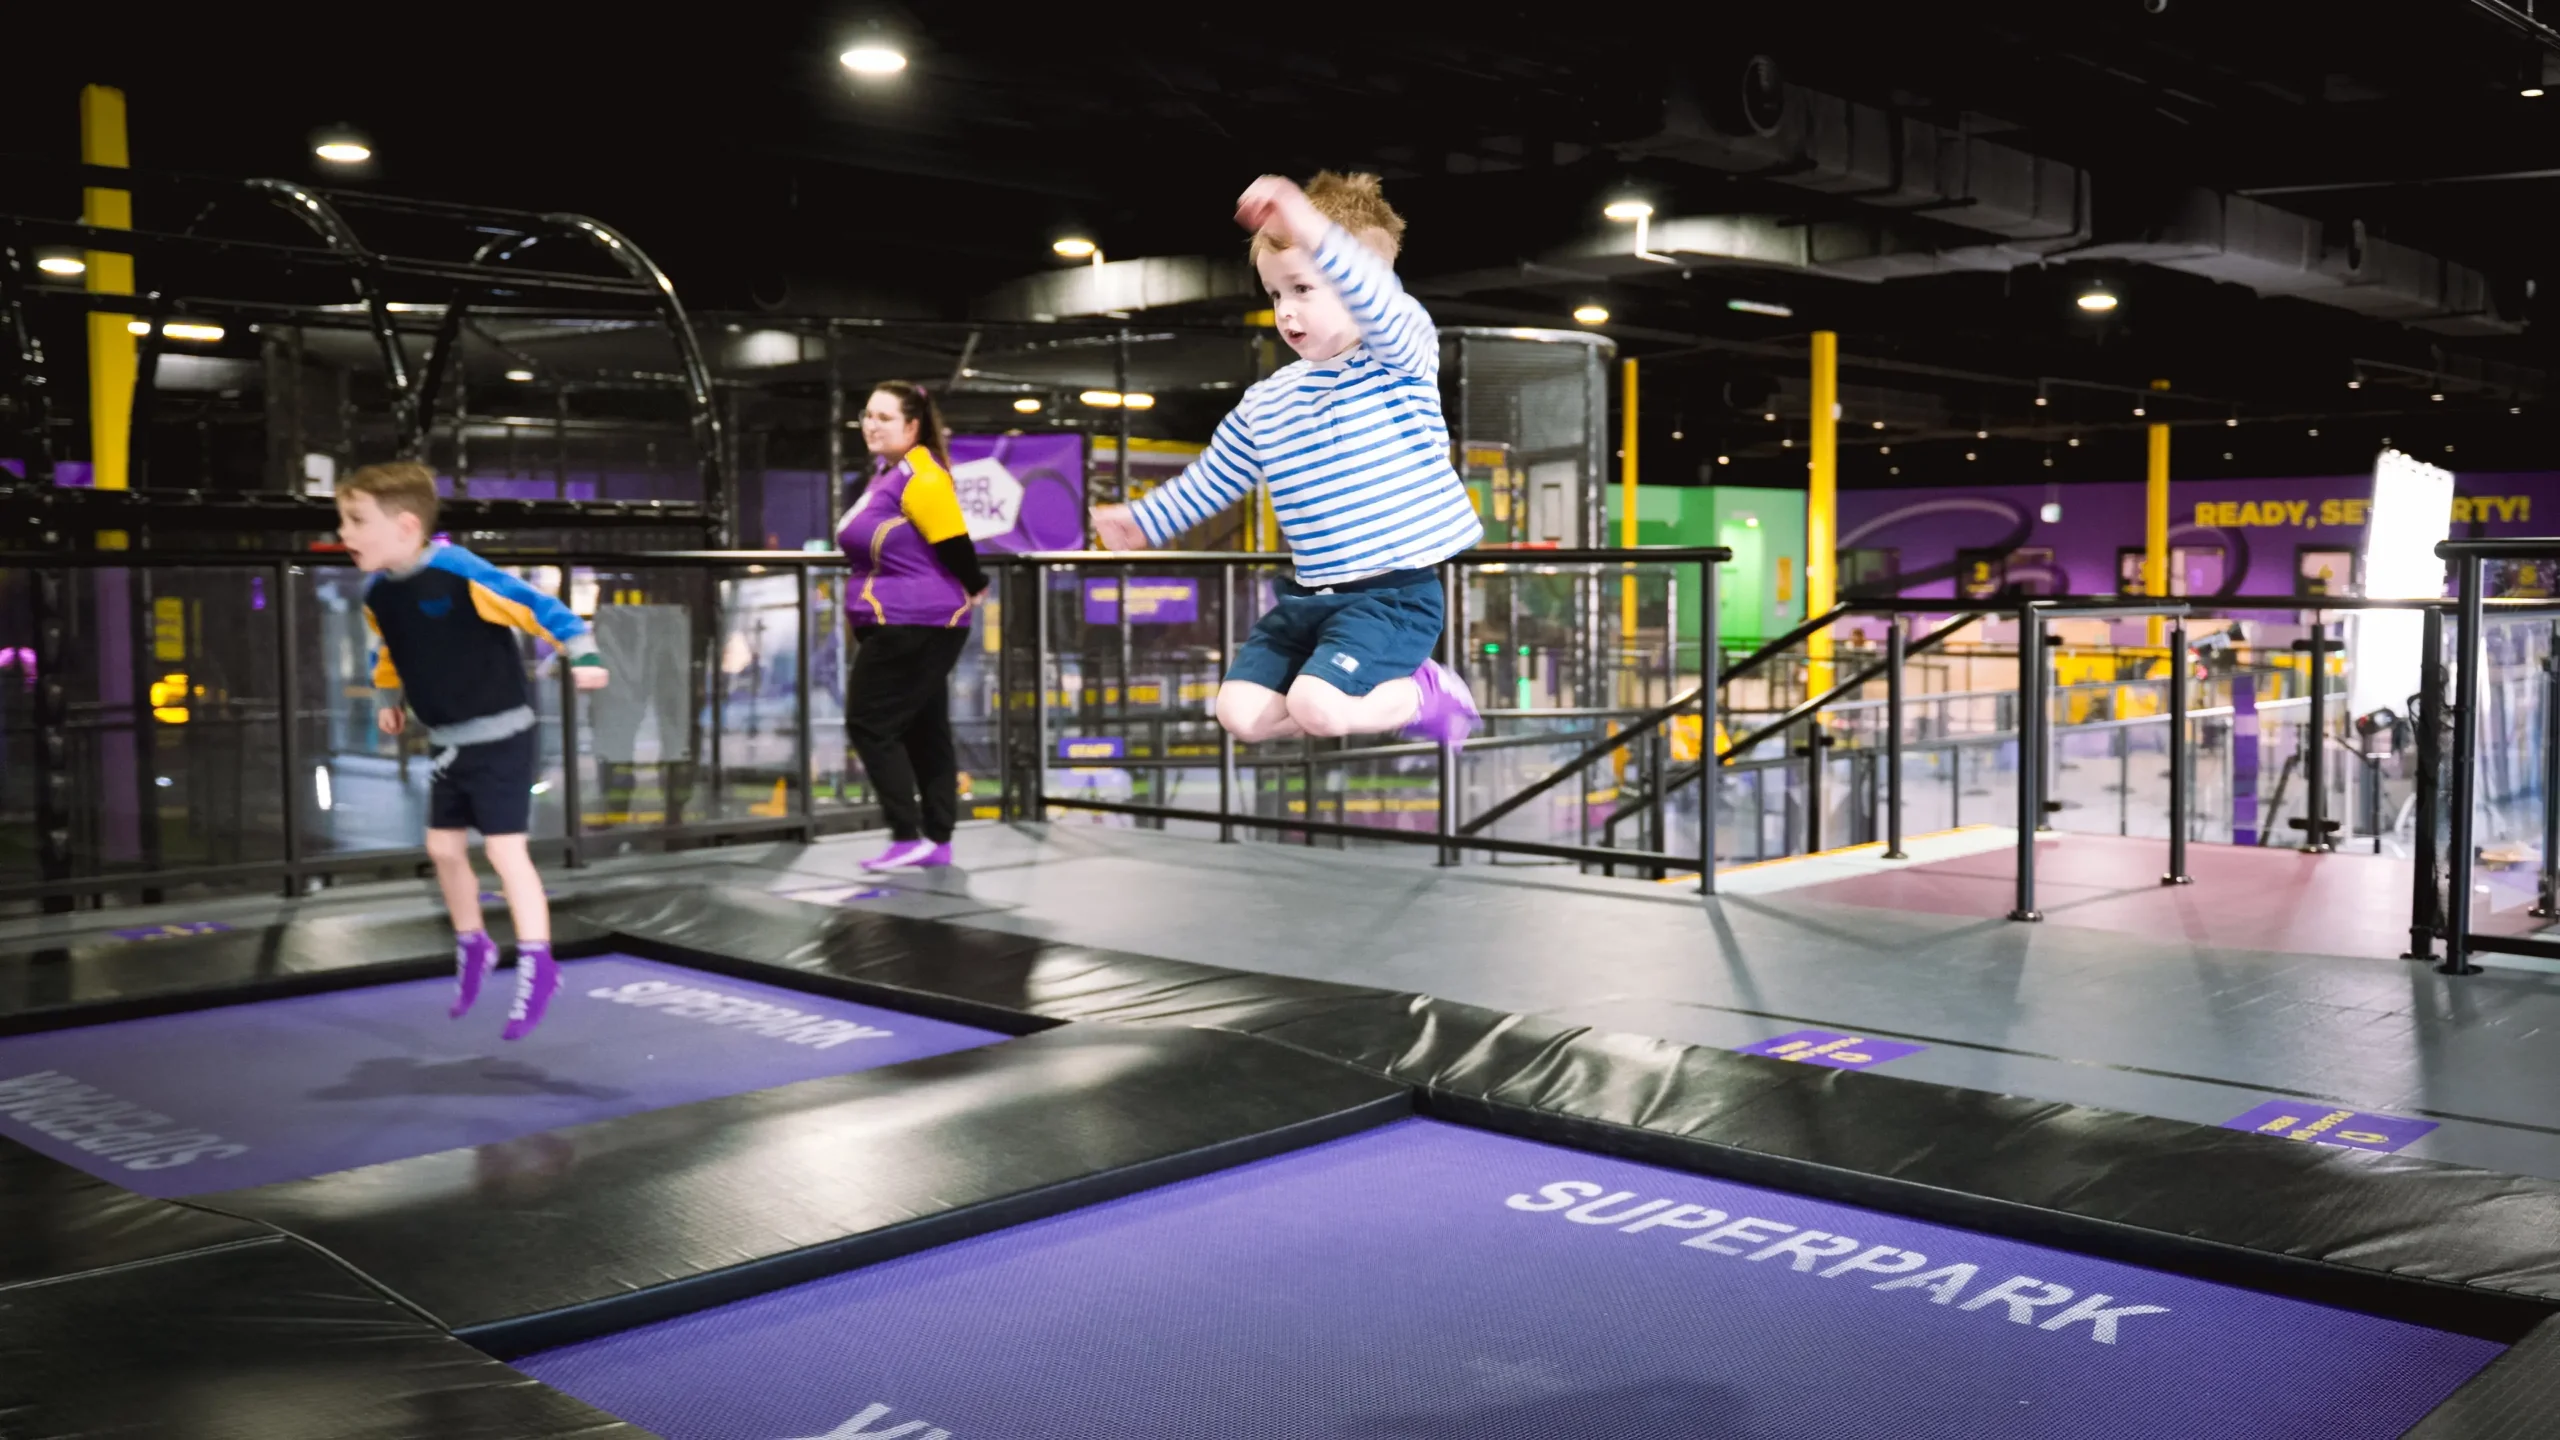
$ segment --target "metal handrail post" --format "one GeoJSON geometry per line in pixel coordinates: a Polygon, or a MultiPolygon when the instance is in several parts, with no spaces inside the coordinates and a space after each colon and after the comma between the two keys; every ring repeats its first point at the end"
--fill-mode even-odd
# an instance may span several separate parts
{"type": "Polygon", "coordinates": [[[1034,729],[1031,751],[1030,813],[1026,818],[1037,821],[1046,819],[1046,784],[1049,754],[1048,717],[1050,634],[1051,615],[1048,563],[1035,560],[1030,567],[1034,621],[1033,715],[1034,729]]]}
{"type": "MultiPolygon", "coordinates": [[[[995,605],[993,624],[997,627],[995,745],[1000,817],[1008,821],[1018,818],[1018,781],[1020,768],[1012,722],[1014,687],[1013,638],[1008,632],[1013,571],[1000,567],[990,579],[995,605]]],[[[982,609],[981,624],[990,623],[982,609]]]]}
{"type": "MultiPolygon", "coordinates": [[[[1459,751],[1443,745],[1437,756],[1437,803],[1436,828],[1444,843],[1439,847],[1436,864],[1452,867],[1461,863],[1461,851],[1446,841],[1457,834],[1456,806],[1459,787],[1459,751]]],[[[1463,663],[1459,635],[1463,628],[1466,595],[1456,566],[1445,564],[1440,568],[1444,595],[1444,626],[1440,642],[1440,662],[1454,670],[1463,663]]],[[[1309,815],[1313,816],[1311,788],[1309,815]]]]}
{"type": "MultiPolygon", "coordinates": [[[[1722,771],[1717,751],[1719,672],[1719,576],[1716,562],[1701,559],[1698,563],[1701,612],[1700,651],[1700,682],[1698,686],[1700,798],[1699,809],[1699,894],[1711,896],[1716,893],[1716,835],[1722,771]]],[[[1584,823],[1587,828],[1588,803],[1584,807],[1584,823]]]]}
{"type": "Polygon", "coordinates": [[[2547,919],[2560,912],[2560,622],[2553,623],[2544,664],[2546,679],[2543,698],[2544,709],[2543,822],[2542,852],[2536,904],[2529,913],[2547,919]]]}
{"type": "Polygon", "coordinates": [[[1903,616],[1887,616],[1887,709],[1884,753],[1887,844],[1884,858],[1897,861],[1909,858],[1903,847],[1903,732],[1905,721],[1905,684],[1906,636],[1903,616]]]}
{"type": "Polygon", "coordinates": [[[301,687],[298,614],[292,582],[297,568],[287,563],[273,566],[279,653],[280,778],[283,806],[281,814],[285,893],[290,897],[301,894],[303,879],[299,866],[303,854],[300,796],[299,694],[301,687]]]}
{"type": "Polygon", "coordinates": [[[802,844],[814,843],[817,837],[814,813],[814,757],[812,708],[810,690],[812,671],[810,654],[813,620],[814,583],[810,567],[797,567],[798,631],[795,649],[795,715],[796,763],[795,805],[803,823],[801,833],[802,844]]]}
{"type": "MultiPolygon", "coordinates": [[[[1219,722],[1220,768],[1219,812],[1221,817],[1219,838],[1222,843],[1235,843],[1236,827],[1233,820],[1234,797],[1238,784],[1238,748],[1235,735],[1219,722]]],[[[1219,624],[1219,669],[1221,677],[1232,666],[1234,646],[1233,616],[1236,587],[1236,567],[1221,567],[1221,592],[1218,610],[1219,624]]],[[[1216,702],[1214,688],[1210,711],[1215,721],[1216,702]]]]}
{"type": "Polygon", "coordinates": [[[2401,958],[2422,961],[2435,960],[2434,943],[2443,923],[2437,882],[2437,860],[2440,848],[2437,822],[2442,779],[2442,713],[2445,684],[2442,610],[2430,609],[2422,614],[2420,683],[2415,710],[2413,746],[2416,770],[2414,789],[2413,884],[2409,948],[2401,958]]]}
{"type": "Polygon", "coordinates": [[[2474,859],[2473,810],[2477,756],[2480,654],[2482,646],[2482,588],[2484,560],[2476,554],[2465,554],[2457,560],[2458,588],[2453,716],[2454,734],[2447,855],[2449,879],[2446,896],[2445,955],[2438,972],[2456,976],[2479,973],[2469,959],[2474,859]]]}
{"type": "Polygon", "coordinates": [[[2044,677],[2045,639],[2042,616],[2031,603],[2021,605],[2018,612],[2019,638],[2018,754],[2016,771],[2018,836],[2015,869],[2015,903],[2008,919],[2030,923],[2043,918],[2035,906],[2035,849],[2038,826],[2043,816],[2042,778],[2043,766],[2042,744],[2046,701],[2044,677]]]}
{"type": "Polygon", "coordinates": [[[2186,625],[2179,619],[2169,630],[2169,838],[2169,867],[2160,884],[2181,885],[2192,883],[2187,864],[2191,756],[2187,732],[2189,667],[2186,625]]]}
{"type": "Polygon", "coordinates": [[[2336,848],[2329,838],[2330,823],[2326,813],[2327,748],[2326,659],[2333,647],[2326,637],[2326,625],[2319,612],[2314,611],[2311,637],[2296,646],[2306,652],[2309,683],[2309,710],[2303,754],[2306,785],[2304,824],[2304,853],[2329,853],[2336,848]]]}
{"type": "Polygon", "coordinates": [[[564,861],[568,868],[580,868],[584,863],[581,846],[583,791],[578,765],[579,753],[576,726],[578,693],[573,666],[564,650],[555,654],[561,697],[563,835],[564,861]]]}

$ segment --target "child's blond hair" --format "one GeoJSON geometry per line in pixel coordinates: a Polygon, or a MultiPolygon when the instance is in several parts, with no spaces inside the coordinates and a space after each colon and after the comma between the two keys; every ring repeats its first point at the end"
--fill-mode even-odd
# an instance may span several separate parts
{"type": "Polygon", "coordinates": [[[335,484],[336,495],[370,495],[384,512],[416,516],[424,533],[434,531],[440,503],[432,471],[424,464],[406,461],[371,465],[360,468],[335,484]]]}
{"type": "MultiPolygon", "coordinates": [[[[1308,198],[1317,210],[1391,262],[1398,256],[1406,222],[1383,198],[1380,176],[1370,173],[1341,174],[1323,170],[1307,182],[1304,188],[1308,198]]],[[[1289,238],[1258,231],[1250,241],[1249,260],[1257,263],[1263,255],[1292,248],[1289,238]]]]}

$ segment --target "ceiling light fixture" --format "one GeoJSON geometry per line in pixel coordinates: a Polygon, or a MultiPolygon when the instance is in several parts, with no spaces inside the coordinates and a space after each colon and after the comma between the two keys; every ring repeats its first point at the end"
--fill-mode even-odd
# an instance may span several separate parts
{"type": "Polygon", "coordinates": [[[368,146],[352,142],[331,142],[318,145],[314,152],[317,158],[336,164],[360,164],[370,160],[372,152],[368,146]]]}
{"type": "Polygon", "coordinates": [[[1731,464],[1729,455],[1719,455],[1716,459],[1716,464],[1720,466],[1726,466],[1731,464]]]}
{"type": "MultiPolygon", "coordinates": [[[[224,338],[225,329],[217,324],[173,321],[161,324],[160,334],[168,339],[204,342],[217,342],[224,338]]],[[[135,321],[128,324],[129,333],[148,334],[148,322],[135,321]]]]}
{"type": "Polygon", "coordinates": [[[1977,459],[1976,452],[1967,451],[1964,457],[1967,461],[1973,461],[1977,459]]]}
{"type": "Polygon", "coordinates": [[[1016,399],[1013,403],[1013,408],[1017,413],[1030,414],[1039,412],[1042,408],[1042,402],[1037,398],[1025,396],[1016,399]]]}
{"type": "Polygon", "coordinates": [[[1726,308],[1731,311],[1777,318],[1791,318],[1794,313],[1791,307],[1783,304],[1737,298],[1726,301],[1726,308]]]}
{"type": "Polygon", "coordinates": [[[1572,313],[1573,319],[1582,324],[1594,326],[1604,324],[1610,319],[1610,312],[1604,307],[1594,304],[1586,304],[1575,309],[1572,313]]]}
{"type": "Polygon", "coordinates": [[[2092,289],[2078,296],[2075,303],[2084,311],[2094,313],[2104,313],[2114,310],[2119,304],[2118,298],[2104,289],[2092,289]]]}
{"type": "Polygon", "coordinates": [[[2519,98],[2536,99],[2544,97],[2546,90],[2540,86],[2527,86],[2519,90],[2519,98]]]}
{"type": "Polygon", "coordinates": [[[2040,394],[2034,398],[2034,404],[2038,407],[2045,407],[2049,405],[2049,399],[2044,395],[2040,394]]]}
{"type": "Polygon", "coordinates": [[[1131,392],[1122,397],[1122,403],[1126,408],[1136,410],[1150,409],[1156,404],[1156,399],[1151,393],[1131,392]]]}
{"type": "Polygon", "coordinates": [[[1987,431],[1977,430],[1977,439],[1988,439],[1987,431]]]}
{"type": "Polygon", "coordinates": [[[84,274],[87,268],[85,260],[79,256],[63,254],[42,255],[37,262],[37,267],[42,273],[60,277],[72,277],[84,274]]]}
{"type": "Polygon", "coordinates": [[[2137,406],[2132,409],[2132,415],[2137,418],[2145,416],[2147,412],[2145,407],[2137,406]]]}
{"type": "Polygon", "coordinates": [[[2347,382],[2347,388],[2354,390],[2361,388],[2362,381],[2359,379],[2352,379],[2347,382]]]}
{"type": "Polygon", "coordinates": [[[2230,428],[2236,428],[2241,422],[2235,417],[2226,419],[2226,426],[2230,428]]]}
{"type": "Polygon", "coordinates": [[[2429,399],[2433,402],[2442,402],[2445,398],[2444,393],[2431,393],[2429,399]]]}
{"type": "Polygon", "coordinates": [[[1089,259],[1097,266],[1104,263],[1104,256],[1097,243],[1087,238],[1071,236],[1053,241],[1052,251],[1063,259],[1089,259]]]}
{"type": "Polygon", "coordinates": [[[1777,415],[1773,412],[1766,412],[1763,416],[1764,422],[1773,422],[1777,420],[1777,415]]]}
{"type": "Polygon", "coordinates": [[[1672,256],[1652,252],[1649,242],[1649,225],[1655,209],[1650,203],[1634,198],[1624,198],[1605,204],[1603,214],[1609,221],[1632,224],[1634,228],[1632,254],[1638,259],[1667,264],[1678,263],[1672,256]]]}
{"type": "Polygon", "coordinates": [[[512,382],[525,383],[533,381],[536,377],[534,372],[528,369],[511,369],[505,372],[505,379],[512,382]]]}
{"type": "Polygon", "coordinates": [[[2067,444],[2072,447],[2077,447],[2081,445],[2081,439],[2075,436],[2068,439],[2067,444]]]}
{"type": "Polygon", "coordinates": [[[1893,448],[1889,445],[1879,446],[1879,454],[1884,455],[1890,455],[1893,448]]]}
{"type": "Polygon", "coordinates": [[[1882,430],[1886,428],[1885,423],[1879,420],[1871,422],[1871,427],[1876,430],[1882,430]]]}
{"type": "Polygon", "coordinates": [[[1080,402],[1087,406],[1097,408],[1116,408],[1121,406],[1123,398],[1120,393],[1104,390],[1086,390],[1079,395],[1080,402]]]}
{"type": "Polygon", "coordinates": [[[848,70],[858,75],[877,77],[896,74],[907,68],[908,58],[897,49],[879,42],[869,42],[848,48],[839,55],[839,61],[848,70]]]}

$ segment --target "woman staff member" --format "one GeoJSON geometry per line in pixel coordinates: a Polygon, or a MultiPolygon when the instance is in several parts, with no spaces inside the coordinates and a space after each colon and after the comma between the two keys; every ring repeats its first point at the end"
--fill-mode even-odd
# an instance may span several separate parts
{"type": "Polygon", "coordinates": [[[987,587],[949,472],[947,433],[934,398],[913,382],[892,379],[876,386],[862,414],[861,429],[874,463],[869,486],[836,528],[848,561],[847,612],[857,640],[845,701],[847,734],[888,819],[894,843],[863,866],[879,872],[947,865],[957,812],[957,764],[949,713],[949,679],[969,632],[974,603],[987,587]]]}

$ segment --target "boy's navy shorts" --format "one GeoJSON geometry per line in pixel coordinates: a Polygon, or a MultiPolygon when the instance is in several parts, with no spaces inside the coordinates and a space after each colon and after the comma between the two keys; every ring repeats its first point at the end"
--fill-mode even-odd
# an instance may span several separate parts
{"type": "Polygon", "coordinates": [[[1284,580],[1277,605],[1258,621],[1225,678],[1284,692],[1301,673],[1316,676],[1351,697],[1363,696],[1385,681],[1411,676],[1437,653],[1445,625],[1445,602],[1440,576],[1432,569],[1408,569],[1318,590],[1284,580]]]}
{"type": "Polygon", "coordinates": [[[484,836],[526,834],[530,828],[531,792],[539,762],[540,728],[532,727],[504,739],[435,750],[428,823],[430,829],[476,829],[484,836]]]}

